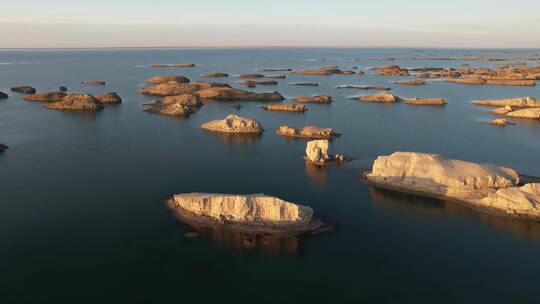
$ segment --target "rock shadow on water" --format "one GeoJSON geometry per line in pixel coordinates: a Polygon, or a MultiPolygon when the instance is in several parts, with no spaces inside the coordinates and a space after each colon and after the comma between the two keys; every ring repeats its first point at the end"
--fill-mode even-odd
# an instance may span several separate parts
{"type": "Polygon", "coordinates": [[[190,232],[186,234],[191,239],[196,237],[201,238],[207,238],[217,243],[230,247],[235,251],[242,254],[249,253],[259,253],[271,255],[296,255],[301,254],[303,240],[310,235],[333,229],[330,225],[325,225],[320,229],[316,231],[281,231],[278,233],[273,233],[266,231],[247,230],[241,226],[237,225],[223,225],[207,220],[195,217],[177,207],[172,199],[166,201],[166,205],[171,211],[176,219],[190,228],[190,232]]]}
{"type": "Polygon", "coordinates": [[[260,141],[262,134],[250,133],[235,134],[235,133],[214,132],[206,130],[203,130],[204,132],[217,138],[222,142],[229,145],[234,146],[240,146],[246,144],[254,144],[260,141]]]}
{"type": "Polygon", "coordinates": [[[463,205],[461,203],[451,200],[447,200],[428,197],[381,188],[370,184],[370,194],[373,201],[379,204],[402,210],[412,215],[422,217],[438,217],[442,215],[453,215],[480,220],[497,229],[507,231],[520,237],[536,241],[540,241],[540,223],[536,222],[515,220],[515,219],[500,217],[485,213],[463,205]]]}

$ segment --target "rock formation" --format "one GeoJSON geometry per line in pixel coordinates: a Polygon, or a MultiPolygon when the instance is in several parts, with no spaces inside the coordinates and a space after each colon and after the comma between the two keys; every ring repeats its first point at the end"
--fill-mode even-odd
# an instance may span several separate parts
{"type": "Polygon", "coordinates": [[[426,81],[422,80],[408,80],[406,81],[400,81],[394,82],[395,84],[402,85],[425,85],[426,83],[426,81]]]}
{"type": "Polygon", "coordinates": [[[355,99],[362,101],[372,102],[389,103],[394,103],[402,101],[403,99],[399,97],[389,93],[378,93],[370,95],[356,97],[355,99]]]}
{"type": "Polygon", "coordinates": [[[263,132],[263,129],[260,123],[253,119],[241,117],[233,114],[229,114],[225,119],[211,121],[203,124],[201,126],[203,129],[214,132],[228,133],[241,134],[259,134],[263,132]]]}
{"type": "Polygon", "coordinates": [[[195,94],[179,94],[181,95],[176,95],[164,97],[160,102],[160,103],[168,105],[170,104],[174,104],[176,103],[184,106],[196,108],[202,106],[203,104],[200,100],[199,96],[195,94]]]}
{"type": "Polygon", "coordinates": [[[48,93],[40,93],[27,96],[23,97],[23,100],[30,101],[37,101],[50,102],[59,101],[61,100],[68,95],[68,94],[61,92],[50,92],[48,93]]]}
{"type": "Polygon", "coordinates": [[[495,119],[491,121],[490,120],[490,124],[498,126],[502,126],[513,125],[515,124],[505,119],[501,118],[497,119],[495,119]]]}
{"type": "Polygon", "coordinates": [[[7,145],[0,143],[0,153],[1,153],[8,149],[9,147],[7,145]]]}
{"type": "Polygon", "coordinates": [[[380,72],[375,76],[409,76],[409,73],[407,69],[399,67],[400,66],[394,65],[387,65],[389,66],[374,67],[369,69],[372,70],[380,72]]]}
{"type": "Polygon", "coordinates": [[[9,97],[8,94],[4,93],[5,92],[0,91],[0,99],[7,99],[9,97]]]}
{"type": "Polygon", "coordinates": [[[536,107],[540,107],[540,101],[538,101],[532,97],[521,97],[519,98],[515,98],[495,100],[483,100],[474,102],[475,105],[487,106],[504,107],[506,106],[522,108],[536,107]]]}
{"type": "Polygon", "coordinates": [[[247,80],[243,81],[237,82],[242,85],[248,85],[246,86],[253,85],[276,85],[278,84],[277,81],[273,80],[247,80]]]}
{"type": "Polygon", "coordinates": [[[208,72],[210,73],[205,73],[201,74],[202,77],[213,78],[220,78],[226,77],[230,76],[226,73],[222,73],[216,72],[218,73],[208,72]]]}
{"type": "Polygon", "coordinates": [[[311,163],[318,164],[325,164],[333,159],[328,155],[329,141],[327,140],[314,140],[307,142],[306,153],[306,160],[311,163]]]}
{"type": "Polygon", "coordinates": [[[60,86],[59,88],[59,92],[64,92],[68,91],[67,87],[64,86],[60,86]]]}
{"type": "Polygon", "coordinates": [[[88,85],[92,85],[101,86],[106,85],[106,82],[104,81],[82,81],[81,84],[88,85]]]}
{"type": "Polygon", "coordinates": [[[507,105],[506,106],[494,109],[490,111],[489,112],[493,114],[500,115],[504,115],[510,112],[514,111],[511,106],[507,105]]]}
{"type": "Polygon", "coordinates": [[[145,80],[146,83],[153,84],[160,84],[172,82],[173,83],[189,83],[190,81],[188,78],[181,75],[160,75],[145,80]]]}
{"type": "Polygon", "coordinates": [[[211,88],[203,89],[196,92],[197,95],[202,99],[228,100],[251,101],[281,101],[284,99],[282,95],[277,92],[269,93],[260,93],[250,92],[238,89],[227,87],[213,87],[211,88]]]}
{"type": "Polygon", "coordinates": [[[279,135],[289,137],[305,138],[314,139],[333,139],[342,135],[337,133],[331,128],[321,128],[311,125],[306,126],[302,128],[296,128],[285,125],[280,127],[275,131],[279,135]]]}
{"type": "Polygon", "coordinates": [[[191,63],[189,64],[154,64],[150,67],[159,68],[186,68],[195,67],[196,65],[191,63]]]}
{"type": "Polygon", "coordinates": [[[109,92],[109,93],[97,95],[95,97],[103,104],[118,104],[122,103],[122,100],[120,96],[115,92],[109,92]]]}
{"type": "Polygon", "coordinates": [[[428,105],[443,106],[447,104],[447,103],[446,99],[442,98],[408,98],[410,99],[405,99],[403,102],[407,104],[416,105],[428,105]]]}
{"type": "Polygon", "coordinates": [[[371,85],[367,85],[363,86],[359,85],[341,85],[336,88],[341,89],[351,89],[370,90],[381,90],[385,91],[387,90],[391,90],[391,88],[387,86],[371,85]]]}
{"type": "Polygon", "coordinates": [[[305,96],[295,97],[290,100],[292,100],[296,102],[309,103],[315,103],[328,104],[332,103],[332,97],[328,95],[319,95],[315,96],[305,96]]]}
{"type": "Polygon", "coordinates": [[[193,82],[184,84],[176,83],[171,83],[161,84],[154,86],[146,88],[140,88],[139,93],[146,95],[157,96],[161,97],[177,95],[184,94],[192,94],[198,91],[209,88],[226,87],[230,88],[229,84],[221,83],[197,82],[193,82]]]}
{"type": "Polygon", "coordinates": [[[302,104],[269,104],[262,107],[266,110],[277,111],[298,112],[303,112],[307,111],[307,108],[302,104]]]}
{"type": "Polygon", "coordinates": [[[241,78],[261,78],[265,77],[264,75],[260,74],[241,74],[236,77],[241,78]]]}
{"type": "Polygon", "coordinates": [[[289,85],[302,86],[313,86],[315,87],[320,85],[318,83],[310,82],[296,82],[294,83],[289,83],[289,85]]]}
{"type": "Polygon", "coordinates": [[[508,117],[516,118],[531,119],[540,119],[540,108],[527,108],[519,110],[513,111],[506,113],[507,118],[508,117]]]}
{"type": "Polygon", "coordinates": [[[24,94],[34,94],[36,93],[36,89],[30,86],[19,86],[17,87],[13,87],[12,86],[11,91],[24,94]]]}
{"type": "Polygon", "coordinates": [[[266,68],[262,69],[258,69],[257,71],[262,72],[288,72],[292,70],[293,69],[287,68],[266,68]]]}
{"type": "Polygon", "coordinates": [[[61,101],[45,104],[44,107],[51,109],[63,110],[86,111],[97,111],[103,109],[103,105],[98,99],[91,95],[87,94],[70,94],[62,99],[61,101]]]}

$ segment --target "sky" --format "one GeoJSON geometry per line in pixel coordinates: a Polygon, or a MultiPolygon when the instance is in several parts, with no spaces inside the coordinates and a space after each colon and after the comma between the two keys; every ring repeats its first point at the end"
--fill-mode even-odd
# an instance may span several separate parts
{"type": "Polygon", "coordinates": [[[374,47],[540,48],[540,0],[514,0],[510,1],[492,0],[400,0],[378,0],[372,1],[350,0],[272,0],[268,1],[244,0],[144,0],[94,0],[90,1],[64,0],[2,0],[0,7],[0,48],[75,48],[98,47],[204,47],[269,46],[374,47]]]}

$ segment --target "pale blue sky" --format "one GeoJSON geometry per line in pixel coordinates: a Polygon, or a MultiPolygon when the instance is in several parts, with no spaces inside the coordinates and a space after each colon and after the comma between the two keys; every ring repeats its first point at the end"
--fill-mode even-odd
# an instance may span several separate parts
{"type": "Polygon", "coordinates": [[[89,47],[112,46],[244,46],[254,45],[299,46],[305,45],[326,46],[491,47],[540,47],[540,0],[515,0],[511,1],[487,0],[461,0],[445,1],[411,0],[407,1],[387,0],[366,1],[352,0],[323,1],[319,0],[276,0],[272,1],[238,0],[219,1],[215,0],[184,1],[162,0],[147,1],[109,0],[76,1],[60,0],[27,0],[7,1],[0,6],[0,47],[89,47]]]}

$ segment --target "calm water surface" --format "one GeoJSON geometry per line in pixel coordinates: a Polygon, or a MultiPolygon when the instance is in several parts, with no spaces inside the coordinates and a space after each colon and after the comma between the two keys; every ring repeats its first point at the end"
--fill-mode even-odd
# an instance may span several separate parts
{"type": "MultiPolygon", "coordinates": [[[[165,303],[191,301],[270,303],[310,302],[317,303],[480,303],[539,303],[538,277],[540,272],[540,225],[501,219],[477,213],[452,203],[376,190],[359,179],[376,156],[400,150],[440,153],[447,157],[505,165],[529,175],[540,176],[540,122],[519,121],[514,127],[498,128],[486,123],[494,117],[484,108],[473,106],[471,100],[529,96],[540,97],[540,87],[470,86],[431,81],[425,86],[394,86],[391,82],[405,78],[349,75],[317,76],[290,75],[278,85],[253,89],[260,92],[277,90],[287,97],[328,93],[336,100],[330,105],[309,105],[305,115],[264,111],[257,102],[243,102],[240,110],[232,109],[232,102],[209,102],[187,120],[143,113],[141,105],[154,99],[136,93],[145,78],[161,74],[178,73],[198,81],[202,72],[250,73],[258,68],[275,67],[308,68],[334,64],[344,68],[397,64],[404,67],[458,67],[463,61],[351,60],[359,57],[419,55],[415,50],[399,49],[173,49],[159,50],[0,51],[0,91],[6,91],[14,85],[32,85],[40,91],[55,91],[61,84],[76,92],[101,93],[116,90],[125,102],[98,113],[69,113],[45,109],[38,103],[22,101],[20,95],[9,91],[10,99],[0,101],[0,140],[11,147],[0,158],[0,302],[5,303],[165,303]],[[195,229],[178,221],[164,203],[172,194],[185,192],[264,193],[314,207],[317,215],[335,226],[333,231],[304,238],[259,238],[250,243],[247,236],[202,226],[196,229],[202,237],[188,240],[184,234],[195,229]],[[344,135],[332,143],[332,150],[355,158],[353,162],[320,170],[306,165],[302,159],[306,141],[285,139],[274,134],[274,129],[283,124],[331,127],[344,135]],[[450,103],[445,107],[369,104],[348,99],[368,92],[335,88],[342,84],[391,85],[395,94],[404,97],[445,97],[450,103]],[[260,120],[266,130],[262,137],[240,141],[200,131],[199,124],[232,113],[260,120]],[[151,69],[152,63],[197,63],[196,69],[151,69]],[[106,80],[106,87],[81,86],[81,80],[106,80]],[[299,81],[318,81],[320,87],[297,87],[286,84],[299,81]]],[[[493,51],[426,50],[438,56],[484,55],[489,56],[514,56],[493,51]]],[[[494,66],[493,62],[471,61],[471,66],[494,66]]],[[[236,86],[236,77],[221,80],[236,86]]]]}

